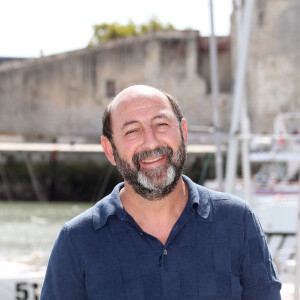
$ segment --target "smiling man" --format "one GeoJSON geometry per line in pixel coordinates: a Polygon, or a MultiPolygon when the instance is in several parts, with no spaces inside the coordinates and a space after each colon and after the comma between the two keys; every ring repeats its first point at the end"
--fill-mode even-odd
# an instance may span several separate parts
{"type": "Polygon", "coordinates": [[[103,115],[103,134],[101,144],[110,162],[117,167],[124,179],[124,183],[117,185],[111,193],[86,212],[65,224],[56,241],[50,258],[40,300],[148,299],[232,299],[275,300],[280,299],[280,282],[267,247],[261,227],[254,213],[244,201],[229,195],[209,190],[194,183],[182,173],[186,158],[187,125],[176,102],[171,96],[152,87],[137,85],[123,90],[109,105],[103,115]]]}

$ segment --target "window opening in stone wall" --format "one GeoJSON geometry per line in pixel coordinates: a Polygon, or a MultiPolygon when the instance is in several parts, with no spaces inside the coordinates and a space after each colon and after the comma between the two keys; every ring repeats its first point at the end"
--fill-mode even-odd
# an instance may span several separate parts
{"type": "Polygon", "coordinates": [[[265,13],[265,0],[259,0],[257,4],[258,20],[258,24],[259,26],[263,26],[264,25],[265,13]]]}
{"type": "Polygon", "coordinates": [[[114,97],[116,94],[115,85],[115,81],[113,80],[107,80],[106,83],[106,96],[109,97],[114,97]]]}

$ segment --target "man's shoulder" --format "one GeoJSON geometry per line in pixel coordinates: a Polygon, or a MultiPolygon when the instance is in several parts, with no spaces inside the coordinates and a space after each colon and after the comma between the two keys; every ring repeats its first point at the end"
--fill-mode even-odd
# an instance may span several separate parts
{"type": "Polygon", "coordinates": [[[115,206],[111,200],[112,198],[111,194],[110,194],[99,201],[91,207],[67,222],[64,226],[68,231],[79,231],[83,230],[84,231],[88,229],[95,230],[100,228],[105,225],[107,220],[110,215],[114,214],[115,206]]]}
{"type": "Polygon", "coordinates": [[[192,181],[192,185],[197,189],[199,197],[202,198],[208,198],[212,203],[225,202],[227,206],[228,205],[239,206],[243,207],[247,206],[247,202],[241,198],[237,196],[211,189],[198,184],[192,181]]]}
{"type": "Polygon", "coordinates": [[[228,210],[234,211],[237,213],[242,213],[251,210],[251,209],[248,203],[243,199],[237,196],[207,188],[198,184],[194,183],[199,195],[199,198],[206,198],[212,207],[213,208],[220,208],[228,210]]]}
{"type": "Polygon", "coordinates": [[[200,188],[205,189],[209,196],[209,197],[213,202],[224,201],[229,205],[235,205],[245,207],[246,204],[247,206],[247,202],[243,199],[237,196],[223,192],[218,191],[203,187],[200,188]]]}
{"type": "Polygon", "coordinates": [[[245,221],[245,217],[251,210],[251,209],[247,202],[241,198],[230,194],[209,189],[203,187],[201,188],[205,189],[210,199],[212,215],[211,216],[215,221],[219,220],[220,221],[229,220],[234,223],[239,224],[243,224],[245,221]]]}
{"type": "Polygon", "coordinates": [[[76,230],[77,230],[91,226],[92,221],[93,217],[92,218],[93,214],[94,206],[92,206],[85,211],[81,213],[65,223],[64,227],[68,229],[69,231],[76,230]]]}
{"type": "Polygon", "coordinates": [[[249,212],[250,208],[246,201],[236,196],[226,193],[210,189],[206,187],[200,185],[194,182],[186,176],[182,177],[188,185],[191,199],[193,199],[193,203],[198,203],[197,211],[203,218],[207,218],[209,215],[208,221],[216,218],[218,219],[219,214],[230,216],[235,219],[238,218],[239,220],[243,219],[245,213],[249,212]]]}

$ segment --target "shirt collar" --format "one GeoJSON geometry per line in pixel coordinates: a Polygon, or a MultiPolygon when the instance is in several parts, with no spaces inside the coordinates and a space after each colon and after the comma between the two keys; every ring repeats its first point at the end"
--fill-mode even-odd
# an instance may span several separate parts
{"type": "Polygon", "coordinates": [[[210,199],[207,189],[195,183],[188,177],[184,175],[182,175],[183,180],[184,180],[188,187],[189,193],[188,201],[188,205],[192,206],[197,212],[201,217],[206,219],[209,216],[210,208],[209,198],[210,199]]]}
{"type": "MultiPolygon", "coordinates": [[[[119,194],[120,190],[124,187],[124,183],[119,183],[121,184],[116,185],[111,194],[105,197],[94,205],[93,210],[93,225],[95,230],[99,229],[105,225],[109,216],[116,215],[119,219],[123,220],[127,214],[120,200],[119,194]]],[[[182,175],[183,180],[185,181],[188,187],[189,192],[188,203],[187,205],[195,209],[200,216],[205,219],[208,217],[210,210],[209,198],[209,194],[206,189],[194,183],[191,179],[184,175],[182,175]]]]}
{"type": "Polygon", "coordinates": [[[116,185],[111,194],[108,195],[98,202],[95,205],[93,209],[93,223],[94,229],[98,229],[104,226],[106,223],[109,216],[116,215],[121,219],[123,219],[126,213],[120,200],[119,191],[124,187],[124,183],[118,183],[120,184],[116,185]]]}

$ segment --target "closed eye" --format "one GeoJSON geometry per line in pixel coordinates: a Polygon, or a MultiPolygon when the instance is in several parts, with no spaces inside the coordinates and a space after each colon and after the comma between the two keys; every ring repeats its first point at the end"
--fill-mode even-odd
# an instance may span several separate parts
{"type": "Polygon", "coordinates": [[[125,135],[128,135],[133,134],[138,132],[138,129],[132,129],[127,131],[126,130],[125,135]]]}
{"type": "Polygon", "coordinates": [[[169,128],[169,124],[165,122],[159,122],[161,123],[157,123],[155,126],[156,131],[160,132],[164,132],[168,130],[169,128]]]}

